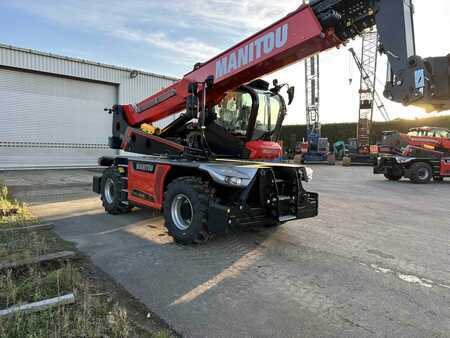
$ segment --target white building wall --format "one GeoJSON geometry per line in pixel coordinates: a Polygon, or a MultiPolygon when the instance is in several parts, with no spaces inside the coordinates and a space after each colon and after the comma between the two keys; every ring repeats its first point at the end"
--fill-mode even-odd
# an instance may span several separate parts
{"type": "MultiPolygon", "coordinates": [[[[111,117],[102,108],[116,104],[137,103],[175,82],[175,78],[139,71],[135,78],[131,78],[132,69],[124,68],[9,46],[0,44],[0,102],[0,132],[0,168],[52,165],[59,166],[95,165],[97,157],[112,153],[106,143],[112,127],[111,117]]],[[[177,118],[174,116],[154,124],[163,127],[177,118]]]]}
{"type": "Polygon", "coordinates": [[[118,96],[119,104],[134,103],[138,102],[177,81],[178,79],[148,72],[138,71],[137,78],[131,78],[130,74],[133,70],[131,69],[98,63],[51,54],[47,53],[0,44],[0,66],[16,68],[40,72],[89,80],[111,83],[119,86],[119,94],[118,96]]]}

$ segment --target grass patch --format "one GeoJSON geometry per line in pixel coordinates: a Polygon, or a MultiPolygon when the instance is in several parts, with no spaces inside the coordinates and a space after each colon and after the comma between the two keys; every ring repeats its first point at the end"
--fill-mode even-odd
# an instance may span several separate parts
{"type": "Polygon", "coordinates": [[[17,200],[10,197],[7,187],[0,184],[0,229],[3,228],[10,227],[27,225],[36,223],[37,220],[23,203],[17,200]]]}
{"type": "Polygon", "coordinates": [[[0,260],[6,261],[7,260],[20,260],[34,256],[43,255],[51,250],[52,242],[56,242],[55,238],[51,239],[50,236],[39,234],[35,232],[24,233],[16,232],[11,232],[0,232],[0,260]]]}
{"type": "MultiPolygon", "coordinates": [[[[129,318],[127,310],[118,303],[109,291],[102,290],[102,283],[91,282],[86,276],[85,270],[89,263],[83,260],[70,263],[52,263],[40,266],[32,265],[22,269],[0,271],[0,310],[16,305],[40,301],[71,293],[75,294],[76,304],[58,306],[54,308],[39,312],[26,314],[16,314],[12,316],[0,318],[0,337],[156,337],[160,338],[173,337],[173,333],[162,326],[152,332],[142,329],[129,318]]],[[[0,262],[19,260],[62,250],[73,250],[72,246],[58,237],[52,232],[42,231],[36,232],[12,231],[0,232],[0,262]]],[[[0,228],[8,228],[37,223],[38,221],[24,204],[8,196],[8,190],[0,185],[0,209],[4,211],[16,209],[14,214],[6,216],[0,216],[0,228]]]]}
{"type": "Polygon", "coordinates": [[[55,270],[47,270],[36,267],[29,267],[25,272],[18,274],[9,271],[0,277],[0,307],[4,308],[14,305],[43,300],[73,292],[76,297],[76,304],[61,306],[36,313],[26,314],[17,314],[8,318],[0,319],[0,337],[94,337],[107,336],[112,337],[149,336],[135,328],[128,319],[127,311],[111,300],[101,296],[96,296],[97,290],[83,279],[75,266],[68,264],[55,270]]]}

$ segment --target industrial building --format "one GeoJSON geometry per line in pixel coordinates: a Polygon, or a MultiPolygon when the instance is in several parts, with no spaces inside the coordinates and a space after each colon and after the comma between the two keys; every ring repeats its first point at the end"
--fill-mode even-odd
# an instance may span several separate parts
{"type": "Polygon", "coordinates": [[[111,116],[103,109],[118,104],[135,103],[172,84],[176,79],[161,75],[119,67],[0,44],[0,169],[56,167],[85,167],[96,166],[98,156],[114,153],[108,146],[108,138],[111,134],[111,116]]]}

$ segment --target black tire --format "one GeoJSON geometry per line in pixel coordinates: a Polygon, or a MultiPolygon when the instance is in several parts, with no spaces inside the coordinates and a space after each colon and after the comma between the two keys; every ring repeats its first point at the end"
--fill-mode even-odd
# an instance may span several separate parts
{"type": "Polygon", "coordinates": [[[440,176],[434,176],[433,179],[435,182],[442,182],[444,181],[444,177],[440,176]]]}
{"type": "Polygon", "coordinates": [[[402,177],[403,176],[399,176],[392,173],[385,173],[384,175],[386,179],[387,179],[391,181],[399,181],[402,177]]]}
{"type": "Polygon", "coordinates": [[[131,208],[127,203],[127,202],[122,191],[127,189],[125,180],[123,180],[121,174],[114,168],[109,168],[104,171],[102,176],[101,185],[101,196],[102,204],[106,212],[115,215],[122,214],[130,212],[131,208]]]}
{"type": "Polygon", "coordinates": [[[169,184],[165,193],[164,204],[164,211],[165,225],[169,233],[175,241],[182,244],[203,243],[209,239],[209,235],[207,229],[207,218],[210,199],[214,198],[214,191],[207,182],[198,177],[181,177],[173,181],[169,184]]]}
{"type": "Polygon", "coordinates": [[[430,165],[426,163],[422,162],[419,162],[412,165],[410,171],[411,169],[411,181],[416,184],[429,184],[433,176],[432,175],[432,169],[430,165]]]}

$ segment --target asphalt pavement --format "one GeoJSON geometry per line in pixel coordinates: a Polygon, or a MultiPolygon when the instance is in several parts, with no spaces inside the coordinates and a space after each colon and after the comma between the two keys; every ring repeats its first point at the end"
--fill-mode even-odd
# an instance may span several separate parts
{"type": "Polygon", "coordinates": [[[95,264],[111,276],[176,330],[187,337],[450,337],[450,181],[421,186],[411,184],[407,181],[390,182],[379,176],[374,176],[368,167],[314,166],[314,180],[306,185],[307,189],[320,193],[320,216],[313,219],[290,222],[280,227],[258,231],[233,233],[213,240],[203,245],[183,246],[175,244],[165,231],[162,217],[157,213],[140,209],[126,215],[114,216],[105,214],[97,196],[89,191],[93,172],[89,170],[10,172],[0,174],[16,196],[25,200],[42,220],[54,222],[57,233],[66,240],[75,242],[79,250],[89,255],[95,264]]]}

